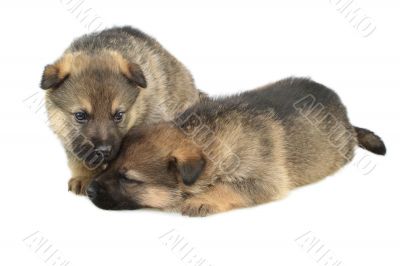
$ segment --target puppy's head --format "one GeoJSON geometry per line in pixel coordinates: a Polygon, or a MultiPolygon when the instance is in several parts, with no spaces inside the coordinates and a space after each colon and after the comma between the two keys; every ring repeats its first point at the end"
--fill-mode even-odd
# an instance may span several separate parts
{"type": "Polygon", "coordinates": [[[186,140],[182,133],[176,128],[165,123],[150,127],[132,130],[126,137],[116,160],[112,162],[108,170],[96,177],[89,186],[87,192],[89,197],[96,206],[105,209],[134,209],[145,207],[171,210],[179,207],[185,197],[199,185],[199,177],[203,175],[206,167],[206,162],[200,149],[190,141],[186,140]]]}
{"type": "Polygon", "coordinates": [[[74,152],[81,149],[75,142],[78,137],[82,138],[93,147],[94,151],[101,154],[103,160],[108,161],[114,157],[118,151],[122,138],[136,121],[136,117],[132,113],[139,94],[147,85],[146,79],[139,65],[125,59],[119,53],[112,51],[105,51],[92,54],[87,54],[78,52],[66,54],[54,64],[45,66],[40,87],[46,91],[46,105],[48,110],[50,123],[54,131],[60,136],[65,144],[71,145],[74,152]]]}

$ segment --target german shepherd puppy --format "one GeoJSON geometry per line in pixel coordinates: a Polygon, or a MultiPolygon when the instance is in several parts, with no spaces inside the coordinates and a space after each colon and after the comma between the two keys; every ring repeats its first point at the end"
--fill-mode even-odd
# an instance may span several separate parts
{"type": "Polygon", "coordinates": [[[308,79],[296,78],[289,78],[258,89],[223,98],[207,99],[191,107],[172,121],[132,129],[126,136],[119,155],[106,171],[93,179],[87,191],[89,197],[94,204],[103,209],[134,209],[145,207],[179,211],[184,215],[195,216],[203,216],[236,208],[252,206],[282,198],[293,188],[315,182],[337,171],[352,159],[354,150],[357,145],[376,154],[385,154],[386,149],[381,139],[369,130],[355,127],[350,123],[344,106],[336,93],[324,86],[308,79]]]}
{"type": "Polygon", "coordinates": [[[46,104],[51,128],[60,138],[65,147],[72,175],[68,189],[78,194],[84,194],[88,183],[93,176],[100,171],[107,162],[116,156],[122,139],[132,126],[167,120],[172,118],[199,100],[199,91],[195,88],[191,74],[182,64],[169,53],[154,39],[140,31],[129,27],[118,27],[83,36],[75,40],[56,62],[45,67],[41,82],[41,88],[46,90],[46,104]]]}

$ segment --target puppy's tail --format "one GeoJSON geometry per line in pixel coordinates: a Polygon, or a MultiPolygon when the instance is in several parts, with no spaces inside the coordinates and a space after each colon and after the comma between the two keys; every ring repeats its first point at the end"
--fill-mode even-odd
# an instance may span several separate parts
{"type": "Polygon", "coordinates": [[[354,127],[356,134],[357,134],[358,146],[371,152],[380,155],[385,155],[386,153],[386,148],[384,143],[381,139],[381,138],[371,131],[367,129],[356,127],[354,127]]]}

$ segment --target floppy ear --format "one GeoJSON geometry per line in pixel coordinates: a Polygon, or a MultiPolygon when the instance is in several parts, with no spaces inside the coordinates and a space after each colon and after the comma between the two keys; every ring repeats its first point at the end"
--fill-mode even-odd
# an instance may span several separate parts
{"type": "Polygon", "coordinates": [[[50,89],[56,89],[67,79],[71,72],[72,62],[77,55],[69,53],[60,58],[56,63],[45,66],[44,73],[43,71],[40,87],[45,90],[50,89]]]}
{"type": "Polygon", "coordinates": [[[178,174],[182,179],[184,184],[189,186],[194,184],[199,177],[202,173],[206,162],[202,156],[201,152],[199,150],[188,148],[181,148],[173,152],[172,157],[172,163],[176,169],[178,174]]]}
{"type": "Polygon", "coordinates": [[[141,86],[139,87],[146,88],[147,86],[147,82],[141,69],[140,66],[134,63],[127,63],[126,71],[125,72],[123,71],[124,76],[131,82],[136,85],[141,86]]]}
{"type": "Polygon", "coordinates": [[[129,81],[135,85],[145,88],[147,87],[147,82],[142,70],[138,64],[132,63],[125,59],[120,53],[113,51],[112,50],[111,54],[118,64],[119,68],[122,73],[129,81]]]}
{"type": "Polygon", "coordinates": [[[62,71],[61,66],[58,64],[52,64],[54,65],[49,65],[45,66],[44,73],[43,71],[40,87],[45,90],[52,88],[54,89],[59,87],[67,78],[69,76],[69,72],[62,71]]]}

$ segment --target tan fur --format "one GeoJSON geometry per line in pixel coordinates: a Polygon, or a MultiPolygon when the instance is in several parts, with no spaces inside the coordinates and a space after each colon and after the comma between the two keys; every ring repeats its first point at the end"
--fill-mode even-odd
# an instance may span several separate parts
{"type": "Polygon", "coordinates": [[[220,212],[228,211],[232,209],[237,208],[245,207],[251,205],[251,200],[245,198],[239,192],[234,190],[230,185],[222,184],[217,184],[206,191],[194,196],[189,198],[185,200],[181,208],[182,214],[190,216],[204,216],[220,212]]]}
{"type": "MultiPolygon", "coordinates": [[[[73,140],[71,135],[79,139],[83,138],[89,144],[94,140],[106,141],[111,138],[117,139],[115,143],[119,142],[129,129],[135,126],[157,122],[169,119],[187,107],[198,101],[200,97],[199,91],[195,87],[189,71],[177,60],[159,45],[156,40],[131,28],[126,27],[109,29],[102,32],[83,36],[74,41],[61,57],[52,64],[45,67],[43,74],[41,86],[46,90],[46,105],[49,116],[50,126],[62,141],[66,150],[72,174],[69,189],[78,194],[85,194],[86,186],[94,174],[98,173],[98,169],[89,169],[82,159],[73,152],[73,140]],[[82,124],[76,123],[73,113],[84,111],[88,113],[94,124],[88,128],[84,129],[82,124]],[[124,111],[124,120],[114,127],[109,120],[118,111],[124,111]]],[[[94,155],[89,151],[86,158],[94,155]]],[[[105,164],[98,167],[103,170],[105,164]]],[[[118,149],[117,143],[113,150],[118,149]]]]}
{"type": "Polygon", "coordinates": [[[131,178],[139,181],[143,181],[143,182],[147,180],[146,176],[142,175],[140,172],[132,169],[128,170],[125,174],[128,178],[131,178]]]}
{"type": "Polygon", "coordinates": [[[178,162],[185,163],[201,159],[202,156],[201,149],[197,147],[193,147],[192,145],[188,144],[183,144],[177,149],[172,152],[171,156],[172,156],[176,158],[178,162]]]}
{"type": "Polygon", "coordinates": [[[164,209],[164,206],[169,205],[174,203],[174,197],[171,196],[171,191],[163,187],[151,187],[147,189],[146,189],[140,199],[140,203],[144,206],[150,206],[154,208],[164,209]]]}
{"type": "Polygon", "coordinates": [[[93,107],[92,109],[92,105],[88,99],[84,98],[79,98],[80,106],[82,106],[84,110],[86,110],[88,113],[92,113],[93,107]]]}
{"type": "MultiPolygon", "coordinates": [[[[120,154],[107,171],[96,177],[89,187],[90,198],[96,206],[106,209],[134,209],[142,207],[151,207],[166,210],[180,211],[183,215],[196,216],[204,216],[237,208],[252,206],[280,199],[286,196],[291,189],[318,181],[325,177],[334,173],[351,160],[357,143],[356,133],[347,116],[345,108],[336,94],[322,85],[306,79],[286,79],[264,87],[226,98],[204,99],[187,110],[170,122],[166,122],[134,128],[127,135],[120,154]],[[312,93],[313,104],[302,101],[312,93]],[[318,114],[312,112],[316,110],[313,105],[318,106],[318,114]]],[[[370,142],[377,142],[377,152],[384,152],[383,142],[369,130],[357,128],[358,140],[362,142],[364,135],[372,139],[364,142],[374,149],[370,142]]]]}
{"type": "MultiPolygon", "coordinates": [[[[285,196],[291,187],[291,183],[286,166],[284,146],[284,133],[279,123],[273,119],[273,114],[253,117],[255,123],[269,124],[269,128],[264,131],[252,132],[238,122],[242,116],[238,113],[230,116],[229,120],[221,121],[221,126],[211,141],[211,147],[205,148],[202,137],[198,136],[199,132],[194,132],[189,136],[173,125],[165,123],[138,129],[138,136],[132,136],[132,140],[125,145],[121,155],[109,170],[97,178],[96,182],[104,183],[119,177],[114,173],[115,169],[127,169],[125,175],[129,178],[143,183],[137,186],[128,185],[123,195],[143,206],[169,210],[177,210],[186,215],[195,216],[202,216],[267,202],[279,199],[285,196]],[[206,163],[201,175],[194,185],[184,185],[181,174],[175,169],[168,172],[165,168],[166,161],[170,161],[175,158],[177,167],[181,164],[190,165],[194,162],[205,159],[206,163]],[[221,165],[220,158],[226,158],[227,154],[236,154],[240,159],[239,165],[231,172],[227,172],[221,165]],[[275,148],[270,152],[271,158],[263,156],[263,147],[258,136],[268,135],[275,148]],[[163,186],[163,181],[172,183],[177,182],[175,188],[163,186]]],[[[112,188],[110,193],[121,194],[121,190],[112,188]]]]}

